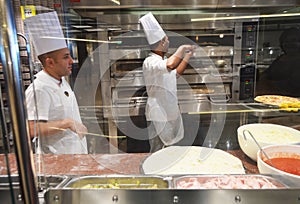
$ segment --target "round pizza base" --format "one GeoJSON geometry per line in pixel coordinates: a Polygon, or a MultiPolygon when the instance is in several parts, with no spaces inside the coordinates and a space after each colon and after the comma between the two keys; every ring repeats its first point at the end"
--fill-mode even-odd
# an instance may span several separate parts
{"type": "Polygon", "coordinates": [[[204,147],[194,146],[171,146],[156,152],[151,155],[143,162],[142,167],[143,172],[146,174],[173,175],[178,174],[182,175],[183,174],[244,174],[245,172],[241,160],[234,156],[222,150],[204,147]]]}

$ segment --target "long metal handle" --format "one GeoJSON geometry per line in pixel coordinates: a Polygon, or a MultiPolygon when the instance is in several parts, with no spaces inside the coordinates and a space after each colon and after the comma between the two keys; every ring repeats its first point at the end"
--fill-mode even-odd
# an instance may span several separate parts
{"type": "Polygon", "coordinates": [[[220,99],[217,98],[218,96],[217,94],[215,99],[214,97],[209,97],[209,100],[213,103],[227,102],[231,99],[230,98],[226,93],[225,98],[221,97],[220,99]]]}
{"type": "Polygon", "coordinates": [[[245,140],[247,140],[247,138],[245,132],[247,132],[256,144],[257,146],[267,159],[270,163],[272,167],[273,166],[274,166],[271,159],[270,158],[267,153],[266,153],[258,142],[249,130],[245,129],[244,131],[243,129],[243,135],[245,140]]]}
{"type": "Polygon", "coordinates": [[[31,53],[30,44],[28,40],[25,35],[21,33],[17,33],[17,35],[24,39],[24,40],[26,44],[26,49],[28,61],[28,63],[30,74],[30,79],[32,83],[34,79],[34,68],[33,63],[31,59],[31,53]]]}
{"type": "Polygon", "coordinates": [[[128,73],[127,75],[122,77],[122,78],[119,77],[114,74],[113,77],[115,80],[120,81],[134,81],[135,77],[135,75],[133,74],[129,77],[128,73]]]}
{"type": "Polygon", "coordinates": [[[33,157],[30,142],[28,125],[26,122],[26,114],[24,106],[24,93],[20,69],[20,62],[18,46],[16,29],[11,1],[4,0],[0,0],[1,30],[0,35],[0,52],[6,86],[8,94],[8,98],[14,138],[14,142],[16,150],[16,155],[22,192],[24,203],[29,204],[33,204],[38,203],[37,185],[34,169],[33,157]]]}
{"type": "MultiPolygon", "coordinates": [[[[94,136],[108,138],[126,138],[126,136],[114,136],[101,134],[88,132],[78,132],[81,133],[87,136],[94,136]]],[[[49,128],[62,131],[65,131],[69,129],[60,128],[52,127],[51,127],[49,128]]]]}

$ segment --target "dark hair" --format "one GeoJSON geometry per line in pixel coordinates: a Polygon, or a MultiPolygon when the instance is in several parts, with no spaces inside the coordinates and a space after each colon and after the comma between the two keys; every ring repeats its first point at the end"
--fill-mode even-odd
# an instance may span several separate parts
{"type": "Polygon", "coordinates": [[[288,29],[284,31],[283,31],[279,39],[280,45],[280,46],[284,52],[295,51],[299,51],[300,49],[300,29],[296,28],[297,27],[293,27],[288,29]]]}
{"type": "Polygon", "coordinates": [[[160,39],[159,41],[153,44],[149,45],[151,50],[156,50],[156,49],[161,41],[160,39]]]}
{"type": "Polygon", "coordinates": [[[38,56],[38,58],[44,67],[46,59],[50,57],[51,58],[55,58],[55,55],[54,55],[57,50],[53,51],[46,53],[43,54],[38,56]]]}

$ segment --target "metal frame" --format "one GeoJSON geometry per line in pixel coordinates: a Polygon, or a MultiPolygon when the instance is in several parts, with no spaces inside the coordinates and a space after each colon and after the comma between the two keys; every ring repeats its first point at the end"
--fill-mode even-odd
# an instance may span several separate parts
{"type": "Polygon", "coordinates": [[[33,158],[30,141],[28,124],[26,122],[26,114],[24,106],[24,93],[21,74],[20,60],[18,46],[16,29],[12,5],[11,1],[0,0],[1,27],[1,31],[0,35],[1,43],[0,42],[1,59],[3,67],[3,70],[8,96],[10,117],[11,119],[18,167],[21,184],[21,188],[24,202],[27,204],[32,203],[38,203],[38,196],[36,186],[36,175],[35,177],[33,158]]]}
{"type": "Polygon", "coordinates": [[[299,189],[276,189],[244,190],[239,189],[215,190],[174,190],[170,189],[164,190],[142,190],[100,189],[50,189],[46,194],[45,199],[47,204],[69,204],[70,202],[73,204],[85,203],[94,204],[114,204],[118,203],[127,204],[179,204],[187,203],[192,204],[197,204],[201,203],[210,204],[218,204],[222,203],[227,204],[254,204],[258,203],[271,204],[280,204],[284,203],[293,204],[299,204],[300,197],[299,196],[299,189]]]}

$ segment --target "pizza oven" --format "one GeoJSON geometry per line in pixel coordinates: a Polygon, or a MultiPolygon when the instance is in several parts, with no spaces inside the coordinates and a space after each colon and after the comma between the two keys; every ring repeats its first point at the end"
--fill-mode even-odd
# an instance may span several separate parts
{"type": "MultiPolygon", "coordinates": [[[[195,36],[187,37],[174,32],[166,32],[169,37],[170,45],[169,54],[172,54],[180,44],[193,44],[197,46],[194,56],[190,59],[189,65],[183,74],[177,80],[177,93],[179,102],[179,106],[184,119],[188,125],[195,119],[190,113],[210,112],[218,106],[234,102],[247,101],[253,100],[254,92],[254,85],[256,68],[254,64],[255,58],[254,49],[242,49],[242,46],[255,46],[256,38],[257,21],[250,24],[241,22],[235,24],[235,29],[226,35],[226,43],[222,44],[218,44],[206,42],[199,43],[195,42],[195,36]],[[242,36],[247,36],[246,41],[242,36]]],[[[104,117],[109,120],[109,135],[117,135],[121,134],[132,135],[137,138],[148,133],[144,131],[137,131],[136,127],[146,130],[147,125],[145,118],[145,109],[147,101],[147,93],[143,78],[142,65],[144,60],[150,52],[142,30],[135,33],[132,32],[120,35],[117,34],[110,36],[110,39],[121,44],[113,43],[100,52],[100,61],[104,62],[101,67],[102,73],[101,87],[104,112],[104,117]]],[[[213,119],[210,114],[201,117],[201,124],[205,124],[207,127],[201,129],[208,129],[213,119]]],[[[200,36],[208,41],[212,38],[220,38],[220,36],[207,33],[200,36]]],[[[198,114],[194,123],[198,129],[200,120],[198,114]]],[[[233,128],[237,128],[240,124],[227,124],[233,128]]],[[[202,144],[204,135],[200,137],[198,144],[202,144]]],[[[241,120],[233,118],[232,121],[239,121],[241,120]]]]}
{"type": "MultiPolygon", "coordinates": [[[[169,32],[170,48],[168,54],[172,54],[182,44],[189,43],[197,46],[194,56],[190,59],[189,66],[178,80],[178,94],[179,104],[183,113],[202,111],[195,106],[187,105],[191,99],[195,100],[199,103],[206,102],[232,102],[249,101],[253,100],[254,94],[254,85],[256,70],[254,62],[256,54],[253,47],[249,48],[249,46],[255,46],[257,30],[257,22],[253,23],[236,23],[235,30],[231,33],[227,33],[227,38],[225,45],[204,42],[200,43],[195,42],[194,36],[186,37],[173,32],[169,32]],[[248,37],[245,41],[243,36],[248,37]]],[[[112,44],[108,46],[105,55],[101,51],[100,60],[107,62],[102,66],[103,76],[101,81],[103,105],[108,107],[112,106],[112,108],[103,112],[105,117],[133,115],[134,116],[143,114],[147,98],[142,71],[143,60],[148,56],[149,49],[142,31],[141,32],[117,35],[110,38],[115,42],[122,42],[119,44],[112,44]]],[[[220,38],[220,35],[202,34],[204,39],[216,38],[220,38]]]]}

